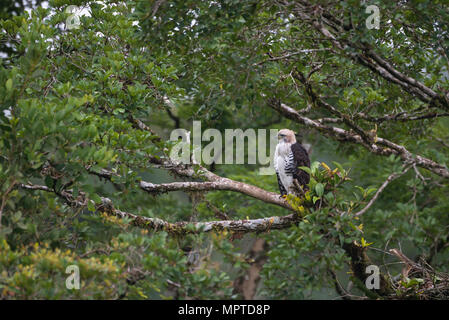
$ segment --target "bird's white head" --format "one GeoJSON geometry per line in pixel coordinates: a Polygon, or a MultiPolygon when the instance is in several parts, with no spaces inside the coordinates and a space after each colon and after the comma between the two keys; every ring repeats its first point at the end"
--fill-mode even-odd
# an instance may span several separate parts
{"type": "Polygon", "coordinates": [[[292,130],[286,129],[281,129],[278,133],[278,137],[279,143],[283,142],[285,143],[292,144],[296,143],[296,139],[295,134],[292,130]]]}

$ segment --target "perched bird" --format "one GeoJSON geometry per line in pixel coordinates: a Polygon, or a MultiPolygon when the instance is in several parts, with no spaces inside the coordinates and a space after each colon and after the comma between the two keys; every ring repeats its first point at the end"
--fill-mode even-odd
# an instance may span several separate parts
{"type": "Polygon", "coordinates": [[[296,140],[295,134],[292,130],[286,129],[281,129],[278,134],[278,139],[279,141],[276,147],[274,158],[274,164],[281,196],[285,196],[290,193],[297,194],[303,194],[310,180],[309,174],[303,170],[299,169],[300,166],[310,167],[310,160],[307,152],[303,146],[298,142],[296,140]]]}

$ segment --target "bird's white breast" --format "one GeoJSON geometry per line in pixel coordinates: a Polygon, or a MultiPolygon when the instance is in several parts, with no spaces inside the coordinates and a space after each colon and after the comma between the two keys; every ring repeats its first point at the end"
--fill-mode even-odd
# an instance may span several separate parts
{"type": "Polygon", "coordinates": [[[281,181],[286,190],[288,191],[290,187],[293,183],[293,178],[291,175],[287,175],[286,168],[288,164],[289,158],[291,151],[291,144],[280,141],[276,147],[275,156],[275,167],[281,181]]]}

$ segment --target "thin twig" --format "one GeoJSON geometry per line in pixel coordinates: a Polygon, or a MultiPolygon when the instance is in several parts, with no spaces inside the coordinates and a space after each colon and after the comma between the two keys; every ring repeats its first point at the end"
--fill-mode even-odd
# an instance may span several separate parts
{"type": "Polygon", "coordinates": [[[374,203],[377,199],[378,197],[390,182],[405,174],[410,168],[412,166],[408,166],[400,173],[393,173],[388,176],[388,177],[380,187],[377,191],[376,193],[369,202],[363,209],[356,213],[355,212],[355,216],[358,216],[364,214],[374,203]]]}
{"type": "Polygon", "coordinates": [[[258,66],[270,61],[276,61],[289,58],[290,57],[301,54],[302,53],[307,53],[319,51],[328,51],[331,49],[329,48],[321,48],[317,49],[305,49],[294,52],[281,56],[276,57],[272,57],[270,58],[257,63],[254,63],[253,66],[258,66]]]}

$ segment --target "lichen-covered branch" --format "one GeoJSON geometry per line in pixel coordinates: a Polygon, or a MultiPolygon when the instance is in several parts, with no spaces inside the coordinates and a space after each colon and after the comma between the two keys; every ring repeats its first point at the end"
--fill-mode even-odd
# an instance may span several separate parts
{"type": "Polygon", "coordinates": [[[162,193],[174,191],[232,191],[241,193],[263,201],[267,203],[275,204],[288,209],[291,209],[290,205],[278,194],[264,190],[255,186],[225,178],[219,177],[217,180],[205,182],[176,182],[160,184],[155,184],[143,181],[140,182],[140,188],[150,193],[162,193]]]}
{"type": "MultiPolygon", "coordinates": [[[[132,225],[142,228],[157,231],[164,231],[182,234],[229,230],[228,231],[247,233],[252,232],[265,232],[270,230],[287,228],[300,220],[299,216],[293,213],[285,216],[277,216],[255,219],[230,220],[198,222],[188,222],[184,221],[172,223],[158,218],[154,218],[146,217],[120,210],[114,207],[112,202],[109,198],[101,197],[101,203],[95,205],[95,210],[100,213],[106,213],[109,215],[129,219],[132,225]]],[[[80,195],[75,199],[70,191],[64,191],[57,193],[47,186],[28,184],[21,184],[20,187],[26,190],[34,190],[50,192],[54,192],[72,207],[82,208],[87,206],[88,201],[93,201],[86,198],[84,193],[80,192],[80,195]]]]}
{"type": "MultiPolygon", "coordinates": [[[[196,173],[210,181],[199,182],[195,181],[187,181],[155,184],[145,181],[140,181],[139,186],[141,189],[151,194],[156,194],[177,191],[231,191],[241,193],[267,203],[277,205],[292,210],[291,206],[279,194],[265,190],[255,186],[216,175],[204,168],[203,171],[196,173]]],[[[180,167],[170,165],[168,168],[184,175],[193,175],[188,166],[180,167]]],[[[104,169],[99,172],[89,170],[89,172],[98,176],[110,180],[115,173],[104,169]]],[[[162,162],[166,164],[170,163],[170,159],[162,162]]]]}

